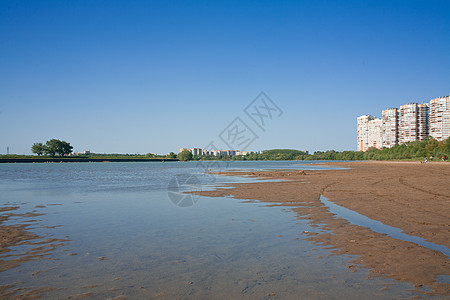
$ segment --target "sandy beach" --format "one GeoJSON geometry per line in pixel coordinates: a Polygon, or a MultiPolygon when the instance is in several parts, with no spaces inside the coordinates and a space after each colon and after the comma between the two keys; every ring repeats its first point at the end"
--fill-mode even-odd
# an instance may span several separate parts
{"type": "Polygon", "coordinates": [[[450,285],[437,277],[450,274],[449,258],[442,252],[430,249],[411,242],[393,238],[385,234],[375,232],[366,227],[355,225],[330,213],[320,200],[322,194],[334,203],[357,212],[369,218],[400,229],[406,234],[423,238],[429,242],[450,247],[450,164],[437,162],[422,164],[417,162],[334,162],[326,164],[346,169],[330,170],[297,170],[246,172],[222,172],[218,175],[242,175],[267,179],[286,179],[280,182],[237,183],[212,191],[200,191],[200,195],[217,197],[230,196],[240,199],[255,199],[273,205],[288,206],[297,213],[299,219],[307,219],[314,230],[302,232],[303,237],[324,248],[331,249],[333,255],[347,254],[358,257],[349,259],[349,268],[356,271],[361,267],[370,269],[372,276],[380,276],[411,283],[413,289],[421,293],[431,295],[450,295],[450,285]]]}

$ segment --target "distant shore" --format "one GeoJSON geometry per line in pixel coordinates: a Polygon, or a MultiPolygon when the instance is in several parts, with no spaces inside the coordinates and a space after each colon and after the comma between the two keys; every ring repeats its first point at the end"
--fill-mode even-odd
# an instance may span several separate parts
{"type": "Polygon", "coordinates": [[[60,163],[83,162],[164,162],[171,162],[178,161],[178,159],[166,158],[86,158],[64,157],[43,157],[39,158],[0,158],[0,163],[60,163]]]}
{"type": "Polygon", "coordinates": [[[279,182],[234,183],[213,191],[195,192],[200,195],[217,197],[232,196],[238,199],[255,199],[276,206],[287,206],[297,213],[299,219],[307,220],[311,229],[300,234],[306,239],[317,245],[331,250],[334,254],[357,255],[349,261],[349,269],[356,270],[361,267],[369,268],[373,276],[388,277],[400,281],[410,282],[419,293],[429,294],[450,295],[450,284],[438,281],[438,276],[450,276],[450,258],[441,252],[424,247],[415,243],[393,238],[388,235],[375,232],[367,227],[358,226],[332,214],[320,199],[324,196],[334,203],[359,213],[369,218],[400,229],[406,234],[423,238],[429,242],[450,248],[450,184],[450,164],[441,162],[422,164],[418,162],[404,162],[374,161],[354,162],[327,162],[325,164],[348,169],[324,170],[293,170],[242,172],[228,172],[216,173],[223,175],[242,175],[270,179],[286,179],[279,182]]]}

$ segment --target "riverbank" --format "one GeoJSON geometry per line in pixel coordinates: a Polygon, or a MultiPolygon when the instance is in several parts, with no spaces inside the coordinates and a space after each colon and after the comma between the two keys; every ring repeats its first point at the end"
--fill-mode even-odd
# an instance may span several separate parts
{"type": "Polygon", "coordinates": [[[424,294],[450,295],[450,284],[440,276],[450,276],[449,258],[441,252],[424,247],[414,243],[393,238],[385,234],[375,232],[366,227],[358,226],[331,214],[321,201],[320,196],[325,196],[334,203],[357,212],[369,218],[400,229],[406,234],[423,238],[429,242],[450,247],[450,184],[450,164],[436,162],[425,164],[414,162],[331,162],[326,164],[346,169],[327,170],[235,172],[222,172],[221,175],[241,175],[271,179],[287,179],[280,182],[237,183],[212,191],[200,191],[200,195],[221,197],[230,196],[240,199],[254,199],[274,205],[288,206],[297,213],[299,219],[309,220],[311,230],[299,233],[306,239],[324,248],[331,249],[332,254],[356,255],[349,262],[349,268],[356,270],[361,267],[369,268],[373,276],[388,277],[400,281],[410,282],[417,291],[424,294]]]}

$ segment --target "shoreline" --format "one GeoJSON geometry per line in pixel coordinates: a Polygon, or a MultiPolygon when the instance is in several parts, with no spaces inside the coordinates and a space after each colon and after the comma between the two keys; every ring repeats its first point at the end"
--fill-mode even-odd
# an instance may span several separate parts
{"type": "Polygon", "coordinates": [[[450,295],[450,284],[438,280],[438,275],[450,276],[449,257],[441,252],[424,247],[415,243],[393,238],[385,234],[375,232],[368,228],[352,224],[347,220],[336,216],[320,201],[320,196],[326,197],[329,201],[387,225],[400,229],[403,233],[422,238],[428,242],[450,247],[450,186],[447,181],[450,176],[450,165],[440,162],[423,164],[416,162],[390,161],[353,161],[351,162],[326,162],[322,164],[338,167],[343,167],[347,169],[323,170],[292,170],[221,172],[215,173],[221,175],[240,175],[268,179],[285,179],[275,182],[237,183],[229,184],[214,191],[200,191],[195,194],[213,197],[233,197],[239,199],[251,199],[267,202],[269,206],[286,206],[296,212],[299,219],[308,220],[311,230],[300,233],[303,238],[324,248],[331,249],[331,255],[354,255],[358,257],[349,261],[349,269],[356,270],[361,267],[370,269],[372,276],[387,277],[399,281],[410,282],[416,292],[428,295],[450,295]]]}

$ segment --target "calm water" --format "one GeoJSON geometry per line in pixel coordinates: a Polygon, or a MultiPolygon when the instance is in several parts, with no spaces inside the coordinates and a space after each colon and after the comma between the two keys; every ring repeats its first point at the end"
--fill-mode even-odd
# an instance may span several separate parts
{"type": "MultiPolygon", "coordinates": [[[[298,220],[295,214],[287,208],[269,207],[261,203],[247,203],[231,198],[187,197],[180,191],[189,190],[210,189],[223,182],[240,182],[252,180],[238,177],[220,177],[202,174],[204,169],[306,169],[325,168],[321,166],[301,165],[297,162],[235,162],[219,164],[207,163],[173,163],[74,163],[52,164],[0,164],[0,204],[20,206],[18,213],[33,211],[44,214],[36,217],[10,219],[9,223],[29,221],[31,231],[45,238],[69,239],[63,245],[49,252],[47,258],[25,262],[16,268],[0,273],[0,285],[14,284],[16,288],[30,288],[51,287],[59,289],[42,295],[49,299],[84,296],[100,300],[124,295],[130,299],[224,299],[238,298],[259,299],[365,299],[407,298],[412,296],[411,285],[378,278],[368,280],[368,271],[364,269],[354,272],[348,269],[349,256],[327,256],[330,252],[303,240],[300,233],[306,230],[313,231],[305,220],[298,220]]],[[[14,248],[13,254],[19,255],[32,247],[24,245],[14,248]]]]}

